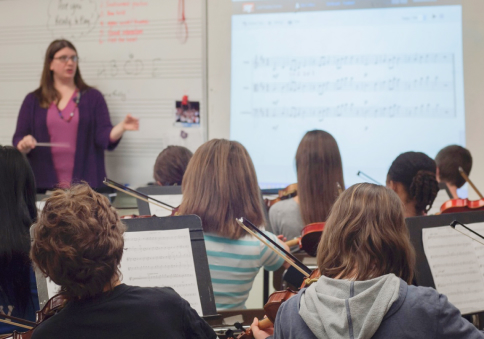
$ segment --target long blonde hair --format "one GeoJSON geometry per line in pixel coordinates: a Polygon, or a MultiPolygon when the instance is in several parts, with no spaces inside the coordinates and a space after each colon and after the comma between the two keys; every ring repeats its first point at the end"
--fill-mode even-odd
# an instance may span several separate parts
{"type": "Polygon", "coordinates": [[[354,185],[344,191],[334,204],[327,222],[318,248],[317,261],[321,274],[331,278],[339,277],[360,280],[366,280],[392,273],[409,283],[413,280],[415,261],[415,254],[405,222],[403,204],[397,195],[392,190],[373,184],[363,183],[354,185]]]}
{"type": "Polygon", "coordinates": [[[247,151],[240,143],[223,139],[213,139],[200,146],[194,154],[189,163],[184,176],[182,184],[183,199],[178,213],[182,215],[195,214],[201,218],[204,231],[232,239],[239,239],[247,233],[236,223],[235,218],[245,217],[260,227],[264,222],[260,192],[254,167],[251,159],[247,151]]]}

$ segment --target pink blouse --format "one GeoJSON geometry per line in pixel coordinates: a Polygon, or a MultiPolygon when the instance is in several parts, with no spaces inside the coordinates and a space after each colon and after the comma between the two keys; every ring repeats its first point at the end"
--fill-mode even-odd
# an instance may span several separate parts
{"type": "Polygon", "coordinates": [[[76,147],[79,119],[79,111],[75,102],[77,98],[77,90],[64,109],[60,112],[63,118],[60,117],[58,108],[55,103],[51,104],[47,112],[47,126],[50,137],[50,142],[55,145],[51,147],[52,157],[58,181],[60,187],[68,187],[72,180],[76,147]],[[71,119],[71,112],[74,113],[71,119]]]}

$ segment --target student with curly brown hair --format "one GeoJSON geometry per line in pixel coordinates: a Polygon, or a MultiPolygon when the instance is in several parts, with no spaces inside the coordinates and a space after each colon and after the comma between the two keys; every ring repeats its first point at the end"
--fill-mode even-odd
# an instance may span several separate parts
{"type": "Polygon", "coordinates": [[[402,203],[398,196],[389,189],[378,185],[365,183],[354,185],[343,192],[333,206],[318,248],[317,263],[322,276],[313,284],[282,304],[278,312],[273,329],[261,331],[256,320],[251,324],[255,339],[264,339],[273,334],[273,338],[296,339],[388,339],[483,339],[484,334],[462,317],[458,309],[449,302],[447,297],[430,288],[409,285],[414,274],[415,254],[405,222],[402,203]]]}
{"type": "Polygon", "coordinates": [[[115,210],[109,203],[107,198],[97,193],[86,184],[72,186],[66,190],[57,190],[48,198],[34,230],[34,240],[31,250],[32,259],[39,269],[56,284],[61,286],[61,292],[67,300],[67,304],[59,313],[40,324],[34,331],[32,339],[55,338],[59,339],[104,338],[216,338],[215,334],[208,324],[198,316],[195,310],[170,287],[145,288],[121,284],[119,266],[123,253],[124,240],[123,235],[125,228],[115,210]]]}
{"type": "Polygon", "coordinates": [[[422,152],[407,152],[399,155],[393,162],[387,174],[386,186],[396,192],[405,205],[405,217],[419,216],[426,215],[430,209],[437,195],[439,188],[436,178],[436,166],[435,161],[422,152]]]}

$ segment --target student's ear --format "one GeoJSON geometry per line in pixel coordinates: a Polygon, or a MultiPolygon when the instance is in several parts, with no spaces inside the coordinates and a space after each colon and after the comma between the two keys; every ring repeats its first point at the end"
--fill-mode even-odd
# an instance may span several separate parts
{"type": "Polygon", "coordinates": [[[439,169],[437,166],[436,171],[436,179],[440,184],[440,180],[439,169]]]}
{"type": "Polygon", "coordinates": [[[161,182],[160,181],[156,181],[156,184],[160,186],[163,186],[161,182]]]}
{"type": "Polygon", "coordinates": [[[386,185],[387,188],[389,188],[395,192],[397,192],[397,186],[395,182],[391,180],[387,180],[386,185]]]}

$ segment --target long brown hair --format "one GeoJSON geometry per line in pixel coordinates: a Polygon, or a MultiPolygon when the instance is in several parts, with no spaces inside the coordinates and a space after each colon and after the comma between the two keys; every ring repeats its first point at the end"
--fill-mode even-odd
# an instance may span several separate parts
{"type": "Polygon", "coordinates": [[[338,195],[338,184],[344,189],[344,182],[341,157],[337,143],[331,134],[321,130],[314,130],[306,133],[299,145],[296,155],[296,162],[298,185],[298,195],[301,214],[303,221],[306,225],[312,223],[326,221],[331,208],[338,195]]]}
{"type": "MultiPolygon", "coordinates": [[[[50,70],[50,66],[55,54],[60,50],[67,47],[73,50],[77,53],[77,50],[71,42],[67,40],[62,39],[60,40],[54,40],[48,47],[45,54],[44,63],[40,84],[40,86],[34,93],[38,99],[41,107],[46,108],[53,102],[58,102],[61,98],[60,93],[55,89],[54,84],[53,71],[50,70]]],[[[82,92],[90,88],[83,80],[80,73],[79,64],[77,64],[76,71],[74,78],[74,82],[77,88],[82,92]]]]}
{"type": "Polygon", "coordinates": [[[264,218],[262,210],[260,192],[254,167],[251,159],[247,151],[239,142],[222,139],[214,139],[205,143],[197,149],[189,163],[182,182],[183,199],[179,211],[180,215],[195,214],[201,218],[204,231],[216,234],[231,239],[238,239],[247,234],[236,222],[235,218],[245,217],[260,227],[264,222],[264,218]]]}
{"type": "Polygon", "coordinates": [[[410,240],[404,217],[404,209],[403,204],[395,192],[382,186],[366,183],[354,185],[344,191],[334,204],[318,247],[317,260],[321,274],[331,278],[349,278],[362,281],[392,273],[409,283],[413,280],[415,261],[415,252],[410,240]]]}

